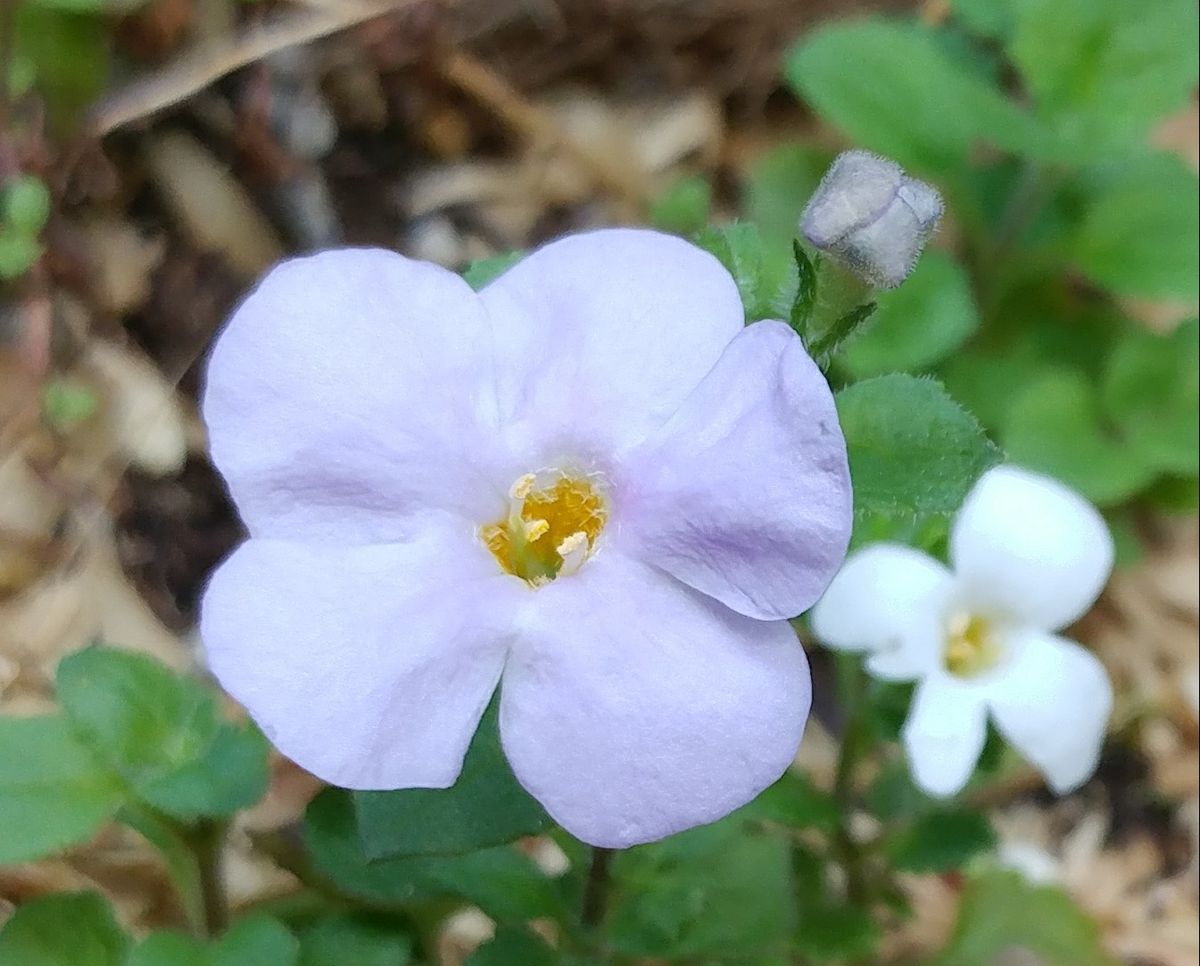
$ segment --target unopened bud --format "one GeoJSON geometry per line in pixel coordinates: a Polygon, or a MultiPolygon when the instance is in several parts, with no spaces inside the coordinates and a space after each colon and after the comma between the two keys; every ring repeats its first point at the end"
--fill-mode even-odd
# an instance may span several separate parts
{"type": "Polygon", "coordinates": [[[836,158],[804,210],[800,223],[801,233],[814,247],[844,262],[853,271],[876,288],[895,288],[909,275],[943,211],[941,196],[932,186],[907,176],[899,164],[865,150],[846,151],[836,158]]]}

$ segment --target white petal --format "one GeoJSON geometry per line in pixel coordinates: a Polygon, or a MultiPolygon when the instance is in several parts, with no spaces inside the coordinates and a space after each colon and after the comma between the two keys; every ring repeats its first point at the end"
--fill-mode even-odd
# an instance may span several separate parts
{"type": "Polygon", "coordinates": [[[870,545],[851,554],[811,613],[813,632],[823,642],[834,649],[872,652],[868,668],[879,677],[902,679],[920,676],[940,666],[945,634],[945,610],[955,587],[950,571],[928,555],[902,545],[881,543],[870,545]]]}
{"type": "Polygon", "coordinates": [[[223,687],[242,703],[280,751],[327,782],[349,788],[449,787],[458,776],[468,743],[500,677],[515,612],[529,591],[521,581],[504,574],[471,534],[429,530],[412,543],[355,547],[312,546],[265,539],[250,539],[219,567],[207,590],[202,606],[201,633],[211,668],[223,687]]]}
{"type": "Polygon", "coordinates": [[[743,328],[744,316],[740,295],[730,275],[712,255],[676,237],[646,230],[609,229],[568,236],[536,250],[481,291],[495,331],[496,366],[506,437],[515,449],[528,451],[526,459],[553,458],[560,451],[594,451],[614,456],[664,423],[710,370],[730,340],[743,328]]]}
{"type": "Polygon", "coordinates": [[[538,590],[504,673],[500,716],[502,744],[519,780],[571,834],[595,846],[622,847],[653,840],[719,818],[754,798],[782,774],[796,754],[812,697],[806,658],[789,623],[749,619],[662,573],[616,553],[602,552],[584,564],[576,575],[561,578],[538,590]]]}
{"type": "Polygon", "coordinates": [[[845,445],[829,385],[793,331],[781,322],[764,321],[745,328],[733,339],[711,371],[662,430],[631,454],[622,470],[621,535],[631,552],[745,615],[767,620],[793,617],[812,606],[844,558],[852,523],[852,500],[845,445]]]}
{"type": "Polygon", "coordinates": [[[1019,642],[1012,662],[988,685],[987,700],[998,727],[1007,740],[1042,772],[1051,788],[1061,795],[1086,782],[1096,768],[1112,708],[1112,686],[1103,664],[1091,652],[1072,641],[1055,635],[1029,632],[1019,642]]]}
{"type": "Polygon", "coordinates": [[[207,368],[203,407],[213,457],[252,536],[334,543],[369,543],[405,539],[415,531],[415,519],[432,508],[461,513],[480,523],[504,513],[506,480],[495,483],[481,479],[478,467],[496,432],[495,391],[491,373],[491,332],[482,304],[461,278],[441,268],[378,249],[341,249],[290,260],[275,267],[244,300],[216,340],[207,368]]]}
{"type": "Polygon", "coordinates": [[[967,601],[977,607],[1022,620],[1043,629],[1056,629],[1072,623],[1085,613],[1101,591],[1113,567],[1114,547],[1110,532],[1098,511],[1078,494],[1054,479],[1005,465],[987,472],[971,492],[957,517],[951,535],[951,559],[967,601]]]}
{"type": "Polygon", "coordinates": [[[930,795],[944,797],[955,795],[964,787],[974,771],[986,738],[986,707],[980,689],[942,674],[934,674],[918,685],[903,732],[903,741],[915,782],[930,795]]]}

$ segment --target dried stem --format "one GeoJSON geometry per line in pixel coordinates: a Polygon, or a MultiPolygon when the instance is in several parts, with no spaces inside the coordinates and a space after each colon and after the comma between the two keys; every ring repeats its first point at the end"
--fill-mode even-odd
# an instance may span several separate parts
{"type": "Polygon", "coordinates": [[[340,0],[335,4],[314,5],[288,15],[251,26],[231,37],[201,42],[163,67],[104,97],[94,105],[87,119],[87,128],[94,136],[102,136],[121,126],[148,116],[188,98],[231,72],[283,49],[312,41],[390,12],[415,4],[418,0],[340,0]]]}

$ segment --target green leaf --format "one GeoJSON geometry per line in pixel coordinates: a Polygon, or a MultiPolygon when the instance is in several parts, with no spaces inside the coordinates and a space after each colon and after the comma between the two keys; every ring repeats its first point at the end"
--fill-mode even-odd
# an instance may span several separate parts
{"type": "Polygon", "coordinates": [[[264,739],[251,726],[226,723],[219,719],[215,694],[199,682],[178,676],[147,656],[96,645],[66,657],[58,666],[55,689],[71,724],[84,743],[134,787],[138,796],[156,808],[186,819],[204,815],[228,815],[255,802],[264,794],[267,781],[267,747],[264,739]]]}
{"type": "Polygon", "coordinates": [[[770,283],[766,268],[767,249],[756,225],[740,222],[721,226],[709,226],[695,236],[694,240],[697,245],[714,255],[732,275],[740,293],[748,323],[772,316],[775,290],[770,283]]]}
{"type": "Polygon", "coordinates": [[[951,0],[951,6],[955,14],[969,30],[983,37],[1003,40],[1010,36],[1015,26],[1014,0],[951,0]]]}
{"type": "Polygon", "coordinates": [[[880,930],[865,909],[831,900],[802,904],[794,947],[808,959],[816,962],[853,961],[868,957],[880,938],[880,930]]]}
{"type": "Polygon", "coordinates": [[[163,930],[152,932],[135,948],[129,954],[122,966],[209,966],[207,951],[201,942],[190,936],[174,931],[163,930]]]}
{"type": "Polygon", "coordinates": [[[457,856],[425,857],[421,856],[372,860],[364,852],[354,825],[354,810],[349,793],[329,788],[312,801],[305,815],[304,837],[316,868],[345,894],[389,907],[437,897],[460,897],[473,903],[498,920],[523,921],[540,917],[557,917],[563,913],[562,900],[554,883],[543,875],[531,861],[510,846],[500,846],[457,856]]]}
{"type": "Polygon", "coordinates": [[[473,261],[469,264],[462,274],[464,279],[477,292],[519,262],[525,255],[525,251],[515,251],[473,261]]]}
{"type": "Polygon", "coordinates": [[[484,716],[469,748],[460,777],[453,787],[443,790],[414,789],[389,792],[357,792],[354,799],[359,831],[366,852],[372,859],[397,856],[463,853],[515,840],[548,828],[551,822],[542,808],[516,781],[500,746],[495,700],[484,716]]]}
{"type": "Polygon", "coordinates": [[[826,118],[846,132],[853,141],[921,171],[951,171],[964,164],[972,147],[981,140],[1012,149],[1023,147],[1032,137],[1032,123],[995,87],[946,53],[933,32],[914,24],[875,19],[832,24],[807,35],[789,56],[785,73],[792,87],[826,118]]]}
{"type": "Polygon", "coordinates": [[[509,926],[498,929],[493,939],[483,944],[467,958],[465,966],[557,966],[559,959],[543,940],[524,928],[509,926]]]}
{"type": "Polygon", "coordinates": [[[922,257],[911,277],[897,289],[879,294],[877,308],[869,323],[848,343],[838,359],[838,365],[857,378],[897,371],[924,371],[946,358],[977,330],[979,319],[968,278],[959,264],[942,252],[932,251],[922,257]]]}
{"type": "Polygon", "coordinates": [[[88,840],[114,815],[126,796],[119,780],[78,741],[61,715],[24,718],[0,717],[0,841],[0,865],[27,861],[88,840]]]}
{"type": "Polygon", "coordinates": [[[342,915],[320,920],[302,935],[300,966],[404,966],[411,961],[412,943],[407,935],[362,916],[342,915]]]}
{"type": "Polygon", "coordinates": [[[40,179],[32,175],[18,175],[6,183],[0,193],[0,218],[8,228],[19,234],[35,236],[42,230],[49,215],[51,201],[48,188],[40,179]]]}
{"type": "Polygon", "coordinates": [[[1099,506],[1112,506],[1133,496],[1153,481],[1155,470],[1138,457],[1138,453],[1106,430],[1100,420],[1100,405],[1096,389],[1082,374],[1071,370],[1056,370],[1027,385],[1011,403],[1001,438],[1011,461],[1062,480],[1099,506]]]}
{"type": "Polygon", "coordinates": [[[828,832],[837,828],[840,822],[840,808],[832,796],[813,785],[807,776],[794,770],[790,770],[773,785],[769,787],[743,811],[748,816],[797,828],[814,828],[828,832]]]}
{"type": "Polygon", "coordinates": [[[950,513],[956,511],[978,476],[1001,459],[998,449],[987,439],[976,420],[949,397],[937,381],[895,373],[863,381],[840,391],[836,398],[842,427],[846,438],[854,490],[856,512],[889,514],[950,513]]]}
{"type": "Polygon", "coordinates": [[[238,921],[209,948],[208,961],[210,966],[296,966],[299,954],[299,943],[289,930],[276,920],[263,915],[252,915],[238,921]]]}
{"type": "Polygon", "coordinates": [[[123,966],[128,940],[120,929],[106,900],[95,892],[55,894],[20,905],[0,931],[0,963],[10,966],[123,966]]]}
{"type": "Polygon", "coordinates": [[[794,260],[797,272],[797,291],[790,310],[788,321],[793,330],[803,337],[808,330],[813,311],[816,305],[817,289],[817,270],[798,238],[792,244],[794,260]]]}
{"type": "Polygon", "coordinates": [[[886,851],[895,869],[916,872],[942,872],[960,868],[978,854],[995,848],[996,836],[985,814],[965,808],[941,809],[919,816],[911,825],[895,834],[886,844],[886,851]]]}
{"type": "Polygon", "coordinates": [[[628,956],[665,957],[675,960],[714,958],[762,963],[768,953],[784,951],[795,924],[795,905],[788,844],[782,837],[757,832],[740,812],[720,822],[673,836],[661,842],[624,851],[614,859],[614,882],[608,934],[613,950],[628,956]]]}
{"type": "Polygon", "coordinates": [[[1102,946],[1098,926],[1073,904],[1067,895],[1057,888],[1030,885],[1017,873],[1004,870],[991,870],[969,880],[963,895],[954,934],[948,946],[935,961],[936,966],[994,966],[1003,954],[1025,949],[1046,966],[1116,966],[1117,962],[1102,946]]]}
{"type": "Polygon", "coordinates": [[[192,937],[172,931],[153,932],[130,954],[123,966],[268,966],[298,966],[299,943],[282,924],[265,916],[253,915],[235,923],[218,939],[206,946],[192,937]]]}
{"type": "Polygon", "coordinates": [[[937,801],[927,796],[912,780],[910,767],[902,760],[896,759],[885,763],[869,789],[867,796],[867,805],[872,814],[885,823],[920,816],[938,808],[937,801]]]}
{"type": "Polygon", "coordinates": [[[1139,327],[1130,331],[1113,351],[1101,389],[1105,412],[1145,463],[1166,474],[1197,476],[1200,460],[1200,332],[1196,318],[1192,319],[1167,336],[1156,335],[1139,327]]]}
{"type": "Polygon", "coordinates": [[[1198,268],[1200,261],[1200,194],[1196,175],[1179,159],[1168,155],[1155,155],[1140,163],[1121,168],[1117,177],[1107,181],[1085,213],[1077,233],[1067,243],[1067,255],[1090,279],[1122,295],[1155,298],[1176,298],[1194,302],[1200,295],[1198,268]]]}
{"type": "Polygon", "coordinates": [[[1123,152],[1143,145],[1153,121],[1185,105],[1197,81],[1197,7],[1193,0],[1157,0],[1148,4],[1130,3],[1126,0],[1015,0],[1016,25],[1008,50],[1035,102],[1038,114],[1054,134],[1061,158],[1088,161],[1105,151],[1123,152]]]}
{"type": "Polygon", "coordinates": [[[655,201],[651,210],[650,221],[656,227],[664,231],[686,236],[702,230],[710,218],[712,198],[712,188],[708,179],[700,176],[689,176],[680,179],[673,184],[670,189],[655,201]]]}

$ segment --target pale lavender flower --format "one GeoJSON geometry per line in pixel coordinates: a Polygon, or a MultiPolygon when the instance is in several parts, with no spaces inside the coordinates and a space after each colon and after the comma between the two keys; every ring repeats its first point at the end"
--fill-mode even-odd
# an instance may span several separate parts
{"type": "Polygon", "coordinates": [[[453,273],[381,250],[339,250],[284,263],[269,274],[237,311],[212,351],[203,406],[214,455],[251,535],[215,573],[203,603],[202,632],[212,670],[286,755],[332,784],[359,789],[449,787],[498,681],[501,743],[518,779],[566,829],[591,844],[625,847],[716,819],[751,799],[783,773],[798,747],[811,699],[806,660],[787,619],[815,602],[843,559],[852,519],[845,448],[828,385],[788,326],[771,320],[745,327],[737,287],[716,259],[680,239],[642,230],[606,230],[561,239],[531,254],[477,295],[453,273]]]}

